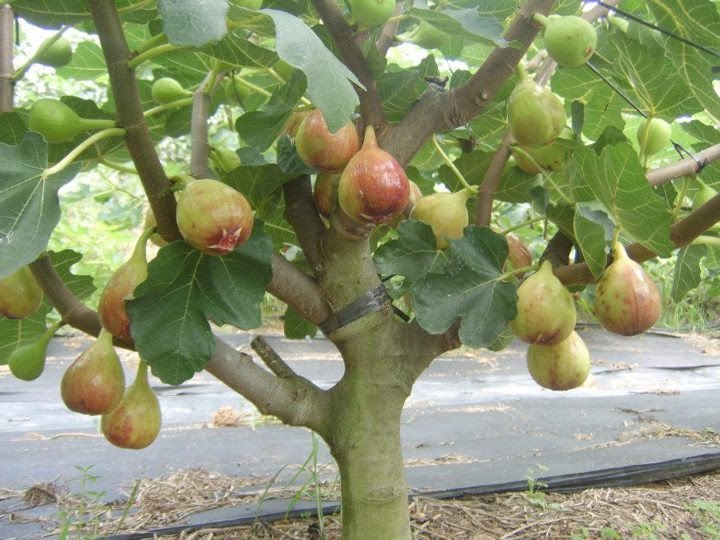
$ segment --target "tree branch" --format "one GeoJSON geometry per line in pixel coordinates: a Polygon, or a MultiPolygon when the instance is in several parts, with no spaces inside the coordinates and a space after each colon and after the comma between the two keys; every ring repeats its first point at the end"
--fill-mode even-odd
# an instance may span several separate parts
{"type": "Polygon", "coordinates": [[[318,251],[319,242],[325,228],[319,216],[314,200],[309,176],[303,175],[285,183],[282,188],[285,202],[285,217],[295,231],[299,242],[311,267],[315,269],[320,262],[318,251]]]}
{"type": "Polygon", "coordinates": [[[14,83],[13,79],[14,23],[14,15],[11,6],[7,5],[0,6],[0,113],[4,112],[11,111],[13,107],[13,97],[14,83]]]}
{"type": "Polygon", "coordinates": [[[298,376],[292,369],[269,344],[262,336],[256,336],[251,342],[252,348],[271,371],[279,378],[290,378],[298,376]]]}
{"type": "Polygon", "coordinates": [[[492,211],[494,199],[505,166],[510,156],[510,150],[511,136],[509,130],[507,130],[498,148],[495,153],[479,187],[478,192],[478,202],[476,210],[476,224],[480,226],[489,226],[492,218],[492,211]]]}
{"type": "Polygon", "coordinates": [[[384,129],[387,123],[382,107],[376,82],[364,57],[354,38],[354,33],[340,11],[335,0],[312,0],[313,4],[329,31],[335,43],[346,66],[354,73],[365,89],[356,88],[360,103],[362,117],[365,125],[374,125],[379,134],[384,129]]]}
{"type": "Polygon", "coordinates": [[[273,277],[265,290],[295,309],[305,318],[317,326],[331,315],[332,311],[324,299],[322,291],[315,280],[301,271],[281,255],[273,253],[272,264],[273,277]]]}
{"type": "Polygon", "coordinates": [[[651,185],[656,186],[681,177],[688,176],[693,176],[701,172],[702,168],[706,165],[716,161],[720,160],[720,144],[716,144],[690,157],[666,166],[656,169],[647,172],[646,177],[651,185]]]}
{"type": "Polygon", "coordinates": [[[190,171],[192,176],[196,178],[213,178],[209,165],[208,119],[210,114],[211,95],[206,89],[206,84],[215,79],[216,75],[212,70],[206,78],[195,91],[193,97],[191,120],[191,150],[190,171]]]}
{"type": "Polygon", "coordinates": [[[492,100],[502,85],[512,74],[528,48],[535,38],[539,30],[532,17],[536,13],[548,14],[555,0],[525,0],[514,17],[504,38],[518,46],[498,47],[492,52],[470,80],[462,86],[446,92],[438,90],[431,86],[399,123],[388,129],[381,141],[381,146],[405,166],[429,137],[435,133],[453,129],[469,121],[481,112],[492,100]]]}
{"type": "Polygon", "coordinates": [[[107,66],[116,106],[118,124],[127,130],[125,141],[144,188],[157,223],[158,232],[168,241],[176,240],[180,237],[175,220],[175,198],[170,189],[170,184],[155,150],[144,116],[134,71],[128,67],[130,53],[116,9],[114,0],[89,0],[89,5],[98,34],[107,66]]]}

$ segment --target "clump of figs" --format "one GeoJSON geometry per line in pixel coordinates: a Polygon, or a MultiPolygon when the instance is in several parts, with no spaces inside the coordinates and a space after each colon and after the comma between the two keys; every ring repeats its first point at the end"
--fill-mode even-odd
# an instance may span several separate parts
{"type": "Polygon", "coordinates": [[[87,349],[80,354],[66,370],[61,381],[61,396],[68,409],[82,414],[99,415],[112,411],[119,403],[125,391],[125,378],[123,369],[118,356],[112,344],[113,335],[103,328],[100,333],[97,340],[87,349]]]}
{"type": "Polygon", "coordinates": [[[161,426],[161,413],[159,401],[148,381],[147,368],[145,363],[141,358],[134,382],[127,388],[119,404],[111,411],[103,415],[101,419],[101,430],[106,439],[112,444],[121,448],[130,449],[141,449],[150,445],[158,436],[161,426]]]}
{"type": "Polygon", "coordinates": [[[324,117],[320,109],[315,109],[304,118],[298,127],[295,136],[296,150],[301,159],[307,164],[323,172],[336,172],[341,170],[358,151],[360,147],[359,137],[353,123],[349,122],[335,133],[330,132],[324,117]]]}
{"type": "Polygon", "coordinates": [[[546,259],[538,271],[522,282],[517,291],[517,316],[510,324],[516,336],[527,343],[547,345],[559,343],[564,340],[573,332],[576,321],[576,312],[573,297],[554,274],[551,263],[546,259]]]}
{"type": "Polygon", "coordinates": [[[26,381],[31,381],[36,379],[41,375],[44,370],[46,362],[47,348],[52,337],[63,322],[58,322],[47,328],[37,341],[18,346],[11,354],[8,359],[8,366],[12,374],[17,378],[26,381]]]}
{"type": "Polygon", "coordinates": [[[178,227],[182,236],[191,246],[208,255],[222,255],[232,252],[249,238],[253,227],[253,213],[250,205],[243,194],[228,185],[214,179],[200,179],[191,181],[180,191],[177,202],[176,218],[178,227]]]}
{"type": "Polygon", "coordinates": [[[33,276],[29,268],[25,266],[8,275],[0,280],[0,316],[13,319],[21,319],[29,316],[36,312],[42,304],[43,298],[43,294],[39,285],[33,276]]]}
{"type": "Polygon", "coordinates": [[[431,227],[435,236],[436,244],[439,249],[446,249],[449,245],[448,239],[457,239],[462,238],[464,229],[469,224],[469,217],[466,202],[473,193],[470,189],[465,188],[456,192],[438,192],[422,197],[414,206],[410,214],[410,218],[422,221],[431,227]]]}
{"type": "Polygon", "coordinates": [[[508,123],[512,136],[519,145],[526,147],[538,147],[548,145],[557,139],[565,127],[566,123],[565,108],[560,98],[547,88],[539,85],[529,78],[523,77],[513,90],[508,101],[508,123]]]}
{"type": "Polygon", "coordinates": [[[552,390],[561,391],[577,388],[585,382],[589,373],[591,364],[589,352],[584,342],[574,330],[568,337],[557,343],[548,345],[530,344],[527,350],[527,365],[529,373],[538,385],[552,390]]]}
{"type": "Polygon", "coordinates": [[[541,14],[535,14],[534,19],[543,26],[543,37],[546,49],[551,58],[561,66],[568,67],[578,67],[583,66],[595,51],[597,44],[597,32],[591,23],[578,16],[556,16],[546,17],[541,14]]]}
{"type": "Polygon", "coordinates": [[[612,250],[613,261],[605,270],[597,284],[595,304],[595,314],[605,329],[611,332],[626,336],[636,335],[650,329],[661,316],[661,297],[656,285],[640,264],[630,258],[620,242],[615,242],[612,250]]]}
{"type": "Polygon", "coordinates": [[[367,126],[362,148],[350,159],[341,175],[338,186],[338,194],[339,204],[345,214],[354,222],[378,224],[387,222],[404,210],[408,202],[410,191],[409,181],[403,169],[392,155],[378,147],[373,126],[367,126]]]}
{"type": "Polygon", "coordinates": [[[131,299],[135,288],[146,279],[148,274],[147,269],[146,246],[148,238],[154,233],[154,229],[146,229],[139,238],[129,259],[114,271],[101,295],[98,306],[98,310],[103,327],[116,337],[126,341],[132,341],[129,317],[125,308],[126,300],[131,299]]]}

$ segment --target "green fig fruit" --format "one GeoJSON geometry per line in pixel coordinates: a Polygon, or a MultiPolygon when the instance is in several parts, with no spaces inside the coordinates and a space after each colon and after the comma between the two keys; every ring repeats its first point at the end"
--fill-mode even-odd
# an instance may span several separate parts
{"type": "Polygon", "coordinates": [[[574,330],[568,337],[558,343],[549,345],[530,344],[527,351],[527,365],[529,373],[538,385],[552,390],[561,391],[577,388],[585,382],[589,373],[591,364],[589,352],[584,342],[574,330]]]}
{"type": "Polygon", "coordinates": [[[233,76],[228,78],[223,85],[224,89],[225,102],[233,105],[237,105],[244,107],[245,100],[252,95],[251,89],[238,77],[233,76]]]}
{"type": "Polygon", "coordinates": [[[360,28],[372,28],[384,24],[393,16],[396,5],[396,0],[349,0],[350,9],[355,21],[360,28]]]}
{"type": "Polygon", "coordinates": [[[659,118],[649,118],[640,124],[637,131],[637,139],[640,146],[640,151],[641,155],[647,158],[656,154],[669,146],[671,141],[671,127],[669,123],[659,118]]]}
{"type": "Polygon", "coordinates": [[[123,369],[112,342],[113,338],[112,334],[103,328],[100,333],[97,340],[77,357],[64,373],[61,382],[61,396],[68,409],[82,414],[99,415],[112,411],[119,403],[125,391],[125,378],[123,369]]]}
{"type": "Polygon", "coordinates": [[[211,179],[200,179],[189,182],[178,196],[176,215],[177,225],[183,237],[191,246],[208,255],[222,255],[232,252],[249,238],[253,227],[253,213],[250,205],[242,193],[219,181],[211,179]]]}
{"type": "Polygon", "coordinates": [[[337,172],[343,169],[348,162],[360,149],[360,141],[356,130],[353,124],[349,122],[335,133],[330,133],[323,114],[319,109],[315,109],[307,115],[297,128],[295,139],[297,152],[300,158],[307,164],[323,172],[337,172]]]}
{"type": "Polygon", "coordinates": [[[25,266],[0,280],[0,316],[12,319],[21,319],[29,316],[36,312],[42,304],[43,298],[43,292],[27,266],[25,266]]]}
{"type": "Polygon", "coordinates": [[[370,223],[374,224],[385,223],[401,213],[407,204],[410,192],[409,181],[402,167],[392,155],[378,147],[373,126],[369,125],[366,129],[362,148],[349,160],[340,177],[338,185],[338,202],[344,213],[352,220],[358,223],[370,223]]]}
{"type": "Polygon", "coordinates": [[[718,191],[709,186],[704,182],[700,179],[696,178],[698,189],[693,197],[692,204],[693,209],[696,209],[710,201],[713,198],[718,195],[718,191]]]}
{"type": "Polygon", "coordinates": [[[192,96],[192,92],[187,90],[175,79],[168,77],[162,77],[162,78],[155,80],[151,88],[151,96],[158,104],[168,104],[184,98],[192,96]]]}
{"type": "Polygon", "coordinates": [[[146,229],[141,235],[137,241],[132,254],[128,260],[117,268],[107,283],[101,295],[98,306],[98,310],[103,327],[116,337],[126,341],[132,341],[129,317],[125,308],[125,301],[131,298],[136,287],[147,278],[147,269],[146,246],[148,238],[154,233],[153,229],[146,229]]]}
{"type": "Polygon", "coordinates": [[[565,127],[566,121],[565,109],[561,100],[547,88],[539,85],[530,79],[524,78],[514,88],[508,100],[508,122],[511,133],[519,145],[526,147],[538,147],[547,145],[556,140],[565,127]]]}
{"type": "MultiPolygon", "coordinates": [[[[73,53],[71,44],[66,38],[61,36],[50,44],[49,46],[34,58],[34,62],[50,67],[59,68],[69,64],[72,58],[73,53]]],[[[41,50],[45,45],[50,38],[40,46],[41,50]]]]}
{"type": "Polygon", "coordinates": [[[413,43],[421,47],[428,49],[435,49],[440,48],[447,44],[450,38],[449,34],[445,33],[426,21],[422,21],[408,32],[397,36],[400,41],[413,43]]]}
{"type": "Polygon", "coordinates": [[[545,46],[550,57],[563,67],[578,67],[583,66],[595,51],[597,44],[597,32],[591,23],[580,17],[574,16],[556,16],[546,17],[540,14],[535,14],[535,20],[544,26],[543,35],[545,46]]]}
{"type": "Polygon", "coordinates": [[[568,149],[556,140],[548,145],[527,148],[517,147],[513,147],[513,154],[517,167],[530,174],[538,174],[544,171],[555,171],[564,169],[568,155],[568,149]]]}
{"type": "Polygon", "coordinates": [[[233,5],[250,9],[256,9],[256,10],[261,8],[264,0],[234,0],[233,5]]]}
{"type": "Polygon", "coordinates": [[[621,243],[617,241],[613,247],[613,261],[605,270],[597,284],[595,304],[595,314],[605,329],[611,332],[626,336],[636,335],[650,329],[659,319],[661,312],[661,296],[655,284],[639,263],[630,259],[621,243]]]}
{"type": "Polygon", "coordinates": [[[547,345],[557,343],[567,338],[574,329],[576,321],[576,311],[572,295],[555,276],[550,262],[545,260],[538,271],[522,282],[517,291],[518,298],[517,305],[517,317],[510,324],[517,337],[526,343],[547,345]]]}
{"type": "Polygon", "coordinates": [[[238,167],[241,166],[241,159],[235,151],[221,147],[211,147],[209,156],[212,166],[218,174],[226,174],[238,167]]]}
{"type": "Polygon", "coordinates": [[[466,203],[472,194],[468,188],[453,193],[441,192],[435,193],[422,197],[414,206],[410,214],[410,218],[422,221],[432,228],[438,249],[446,249],[449,245],[448,239],[457,239],[462,238],[464,229],[469,224],[469,217],[466,203]]]}
{"type": "Polygon", "coordinates": [[[101,430],[106,439],[112,444],[118,447],[128,449],[141,449],[150,445],[158,436],[161,426],[161,413],[159,401],[149,384],[146,364],[142,359],[139,364],[135,380],[126,390],[119,404],[111,412],[104,414],[101,419],[101,430]]]}
{"type": "Polygon", "coordinates": [[[37,132],[44,136],[47,142],[52,144],[71,141],[79,134],[84,131],[97,130],[116,126],[115,121],[107,119],[89,119],[81,118],[76,112],[59,100],[48,98],[41,98],[34,102],[29,112],[29,127],[31,131],[37,132]]]}
{"type": "Polygon", "coordinates": [[[59,322],[50,326],[37,341],[19,346],[12,352],[8,358],[8,366],[12,374],[17,378],[26,381],[31,381],[36,379],[41,375],[45,368],[47,349],[49,343],[57,330],[63,323],[59,322]]]}

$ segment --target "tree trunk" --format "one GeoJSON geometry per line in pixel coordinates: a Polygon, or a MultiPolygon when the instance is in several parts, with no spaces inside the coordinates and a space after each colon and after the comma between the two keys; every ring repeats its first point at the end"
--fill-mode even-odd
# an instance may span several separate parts
{"type": "Polygon", "coordinates": [[[403,406],[411,387],[402,381],[397,353],[383,354],[387,349],[366,335],[362,350],[342,350],[348,369],[344,377],[332,391],[332,421],[327,441],[340,469],[342,492],[342,512],[343,538],[347,540],[402,540],[411,538],[407,493],[400,437],[400,420],[403,406]]]}

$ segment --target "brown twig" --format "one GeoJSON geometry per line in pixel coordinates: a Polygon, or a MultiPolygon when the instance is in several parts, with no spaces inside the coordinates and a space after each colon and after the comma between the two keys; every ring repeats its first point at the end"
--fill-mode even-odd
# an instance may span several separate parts
{"type": "Polygon", "coordinates": [[[356,88],[360,103],[362,117],[364,125],[373,125],[379,133],[387,124],[378,91],[376,82],[360,49],[355,42],[353,30],[347,22],[340,11],[335,0],[312,0],[313,4],[329,31],[345,64],[356,76],[365,89],[356,88]]]}
{"type": "Polygon", "coordinates": [[[655,169],[647,172],[646,177],[651,185],[656,186],[681,177],[689,176],[693,176],[701,172],[702,168],[708,164],[720,160],[720,144],[716,144],[690,157],[666,166],[655,169]]]}
{"type": "Polygon", "coordinates": [[[256,336],[251,342],[252,348],[271,371],[279,378],[289,378],[298,376],[291,368],[270,345],[262,336],[256,336]]]}
{"type": "Polygon", "coordinates": [[[191,120],[191,154],[190,167],[191,175],[197,178],[213,178],[209,165],[208,119],[210,114],[211,95],[207,85],[212,83],[216,76],[215,72],[211,71],[195,91],[193,97],[191,120]]]}
{"type": "Polygon", "coordinates": [[[0,112],[4,112],[11,111],[13,107],[13,97],[14,83],[13,79],[14,25],[14,15],[12,9],[9,5],[0,6],[0,112]]]}
{"type": "Polygon", "coordinates": [[[114,0],[89,0],[89,5],[98,34],[107,66],[116,106],[118,124],[126,130],[125,142],[142,183],[157,222],[158,232],[167,240],[172,241],[180,237],[175,220],[175,198],[170,189],[170,183],[155,150],[143,112],[134,71],[128,67],[130,53],[116,8],[114,0]]]}
{"type": "Polygon", "coordinates": [[[275,296],[293,308],[311,323],[318,325],[330,316],[332,312],[325,300],[322,291],[317,282],[300,270],[281,255],[273,253],[272,264],[273,278],[266,288],[267,292],[275,296]]]}
{"type": "Polygon", "coordinates": [[[478,202],[476,210],[476,224],[480,226],[489,226],[492,218],[492,211],[494,199],[504,168],[510,156],[510,150],[511,136],[509,131],[506,131],[498,149],[496,151],[478,189],[478,202]]]}
{"type": "Polygon", "coordinates": [[[318,251],[319,242],[325,228],[320,218],[314,201],[310,179],[306,174],[285,183],[282,188],[285,202],[285,217],[295,231],[306,258],[313,269],[320,263],[318,251]]]}

